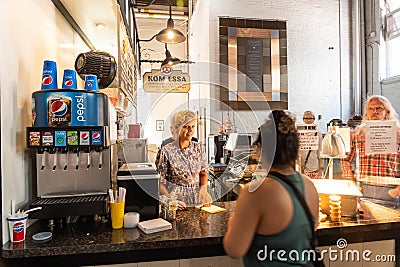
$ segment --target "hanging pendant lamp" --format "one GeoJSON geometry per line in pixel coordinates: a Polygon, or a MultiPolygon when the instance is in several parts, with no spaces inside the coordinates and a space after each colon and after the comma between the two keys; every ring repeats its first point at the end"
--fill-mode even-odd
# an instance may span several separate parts
{"type": "Polygon", "coordinates": [[[179,58],[172,56],[170,52],[167,48],[167,44],[165,44],[166,53],[166,57],[163,61],[161,65],[161,67],[170,67],[181,63],[181,60],[179,58]]]}
{"type": "Polygon", "coordinates": [[[172,18],[172,9],[170,0],[168,0],[169,4],[169,18],[167,22],[167,27],[159,32],[156,36],[156,40],[160,42],[167,43],[172,43],[172,44],[184,42],[186,38],[183,33],[176,29],[174,29],[174,22],[172,18]]]}

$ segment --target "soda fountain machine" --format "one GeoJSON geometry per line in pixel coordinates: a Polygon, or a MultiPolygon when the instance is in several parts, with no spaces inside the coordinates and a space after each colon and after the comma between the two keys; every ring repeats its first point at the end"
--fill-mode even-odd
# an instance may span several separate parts
{"type": "Polygon", "coordinates": [[[57,218],[71,216],[101,215],[107,213],[107,191],[112,185],[112,173],[117,171],[117,152],[116,146],[110,142],[110,129],[113,125],[110,121],[109,111],[111,108],[107,95],[96,91],[69,89],[47,89],[34,92],[32,96],[32,103],[33,127],[27,127],[26,135],[28,148],[36,149],[37,199],[31,203],[31,207],[43,207],[40,211],[31,214],[32,218],[57,218]]]}

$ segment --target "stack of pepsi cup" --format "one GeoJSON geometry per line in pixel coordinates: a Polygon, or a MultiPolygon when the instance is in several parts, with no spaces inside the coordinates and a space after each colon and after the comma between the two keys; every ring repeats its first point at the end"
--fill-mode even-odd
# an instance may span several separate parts
{"type": "Polygon", "coordinates": [[[56,89],[58,88],[57,77],[57,71],[56,62],[54,61],[46,60],[44,61],[42,77],[41,89],[56,89]]]}
{"type": "Polygon", "coordinates": [[[86,75],[85,78],[85,82],[84,89],[86,90],[97,91],[99,90],[98,86],[98,82],[97,77],[96,75],[86,75]]]}
{"type": "MultiPolygon", "coordinates": [[[[58,89],[57,76],[57,70],[56,61],[46,60],[44,62],[43,69],[41,89],[58,89]]],[[[75,70],[69,69],[65,69],[64,72],[62,85],[62,89],[77,89],[77,85],[76,74],[75,70]]],[[[85,82],[84,89],[92,91],[99,91],[97,76],[95,75],[85,75],[85,82]]]]}
{"type": "Polygon", "coordinates": [[[76,74],[75,70],[69,69],[65,69],[64,72],[63,80],[62,89],[77,89],[77,85],[76,74]]]}

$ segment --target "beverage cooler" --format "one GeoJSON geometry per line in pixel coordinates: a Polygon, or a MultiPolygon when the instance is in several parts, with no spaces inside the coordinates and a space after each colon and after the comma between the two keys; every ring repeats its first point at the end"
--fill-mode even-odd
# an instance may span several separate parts
{"type": "Polygon", "coordinates": [[[37,199],[31,203],[31,207],[43,207],[40,211],[30,214],[34,218],[54,218],[70,216],[101,215],[107,213],[107,193],[111,185],[112,170],[117,171],[116,145],[110,143],[110,107],[107,95],[96,91],[69,89],[49,89],[33,92],[32,97],[32,105],[33,127],[27,127],[26,136],[28,148],[36,149],[37,199]]]}

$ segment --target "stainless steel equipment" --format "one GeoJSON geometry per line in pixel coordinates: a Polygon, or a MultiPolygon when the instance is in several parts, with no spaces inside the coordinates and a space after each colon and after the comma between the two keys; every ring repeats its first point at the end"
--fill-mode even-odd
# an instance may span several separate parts
{"type": "Polygon", "coordinates": [[[120,167],[118,171],[117,181],[118,187],[123,187],[127,189],[125,201],[125,212],[133,212],[131,211],[139,212],[141,220],[153,219],[159,217],[159,179],[157,171],[154,164],[150,163],[127,163],[120,167]]]}
{"type": "Polygon", "coordinates": [[[118,159],[121,160],[122,165],[123,164],[128,163],[135,163],[148,162],[148,156],[147,139],[139,138],[125,138],[122,143],[122,146],[118,146],[118,159]]]}
{"type": "Polygon", "coordinates": [[[368,176],[359,179],[360,186],[364,197],[371,201],[389,207],[393,208],[398,209],[400,208],[400,202],[399,198],[394,198],[389,195],[389,190],[395,188],[400,185],[400,179],[395,177],[368,176]]]}
{"type": "Polygon", "coordinates": [[[109,102],[107,96],[101,93],[87,92],[83,90],[75,90],[60,89],[56,90],[44,90],[33,93],[34,112],[36,116],[33,127],[27,127],[27,144],[28,148],[36,149],[37,199],[31,203],[31,207],[42,206],[41,210],[30,215],[33,218],[52,218],[72,216],[98,215],[107,214],[107,190],[112,187],[112,177],[116,178],[117,166],[117,152],[116,145],[111,140],[111,131],[117,131],[113,127],[114,123],[110,123],[111,118],[117,116],[110,116],[109,111],[112,107],[109,102]]]}
{"type": "Polygon", "coordinates": [[[37,191],[38,197],[44,198],[95,195],[106,194],[110,186],[110,177],[112,165],[112,153],[116,145],[112,149],[109,144],[109,148],[97,149],[92,148],[84,149],[84,148],[63,152],[56,151],[52,154],[46,151],[42,153],[36,153],[37,181],[37,191]]]}

